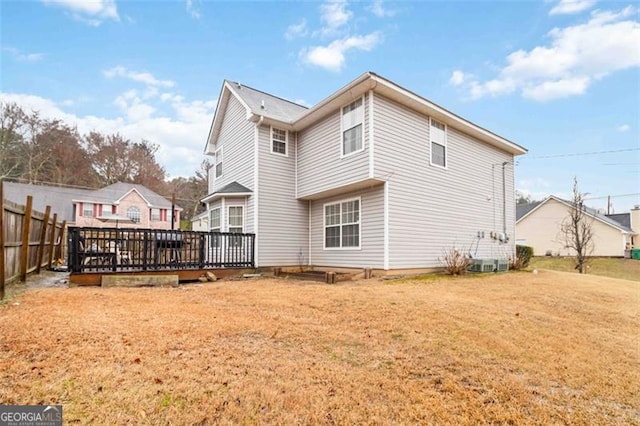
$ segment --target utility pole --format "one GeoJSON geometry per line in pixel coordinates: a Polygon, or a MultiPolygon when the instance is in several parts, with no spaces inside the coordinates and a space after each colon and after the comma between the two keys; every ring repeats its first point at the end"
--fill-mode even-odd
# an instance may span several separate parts
{"type": "Polygon", "coordinates": [[[175,193],[172,193],[172,204],[171,209],[172,213],[171,226],[171,230],[174,230],[175,228],[175,193]]]}

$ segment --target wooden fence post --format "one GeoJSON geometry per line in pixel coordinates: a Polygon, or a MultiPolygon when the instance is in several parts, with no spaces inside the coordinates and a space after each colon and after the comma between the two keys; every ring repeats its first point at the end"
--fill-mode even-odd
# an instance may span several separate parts
{"type": "Polygon", "coordinates": [[[0,178],[0,300],[4,299],[5,291],[5,252],[4,229],[4,200],[3,191],[4,181],[0,178]]]}
{"type": "MultiPolygon", "coordinates": [[[[60,232],[59,236],[60,238],[60,242],[57,246],[57,256],[56,260],[64,257],[62,251],[63,245],[64,247],[64,242],[66,226],[66,220],[63,220],[60,227],[60,232]]],[[[51,260],[49,263],[49,268],[51,268],[51,260]]]]}
{"type": "Polygon", "coordinates": [[[52,228],[52,232],[50,236],[49,243],[48,263],[48,267],[51,268],[53,256],[54,256],[55,244],[56,225],[57,223],[57,213],[54,213],[53,218],[52,228]]]}
{"type": "MultiPolygon", "coordinates": [[[[37,258],[36,273],[39,274],[40,272],[43,258],[46,236],[50,213],[51,213],[51,206],[47,205],[45,211],[43,223],[41,231],[40,239],[40,243],[38,247],[37,258]]],[[[55,227],[53,231],[55,234],[55,227]]]]}
{"type": "Polygon", "coordinates": [[[29,260],[28,256],[29,254],[29,246],[31,219],[32,214],[33,198],[32,196],[27,196],[27,201],[24,214],[23,223],[23,227],[21,252],[20,273],[20,281],[25,283],[27,276],[27,272],[29,260]]]}

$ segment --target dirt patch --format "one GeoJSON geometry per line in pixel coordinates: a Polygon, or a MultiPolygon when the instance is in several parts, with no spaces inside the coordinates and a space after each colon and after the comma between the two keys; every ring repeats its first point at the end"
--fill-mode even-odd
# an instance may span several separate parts
{"type": "Polygon", "coordinates": [[[34,288],[15,298],[20,304],[0,306],[0,402],[10,404],[63,404],[66,422],[109,424],[200,424],[217,423],[318,424],[393,423],[408,424],[640,424],[640,374],[638,367],[637,337],[640,329],[639,285],[635,282],[543,271],[538,274],[513,273],[472,278],[401,282],[372,280],[334,286],[289,280],[265,279],[188,285],[177,288],[34,288]]]}

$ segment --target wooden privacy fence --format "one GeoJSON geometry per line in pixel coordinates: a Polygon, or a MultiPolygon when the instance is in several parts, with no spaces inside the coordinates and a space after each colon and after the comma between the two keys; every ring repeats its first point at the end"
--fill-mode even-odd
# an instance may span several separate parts
{"type": "Polygon", "coordinates": [[[64,236],[66,221],[57,222],[57,214],[51,215],[51,207],[47,206],[44,213],[32,210],[33,200],[32,196],[26,196],[26,205],[20,205],[4,199],[2,181],[0,181],[0,253],[0,299],[4,299],[6,285],[18,280],[24,282],[29,273],[39,273],[42,267],[50,268],[55,260],[63,256],[62,246],[65,240],[64,236]]]}

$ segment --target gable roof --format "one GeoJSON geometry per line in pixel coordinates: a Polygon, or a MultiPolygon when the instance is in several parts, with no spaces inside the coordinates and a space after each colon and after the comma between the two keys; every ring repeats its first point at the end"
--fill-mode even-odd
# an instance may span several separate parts
{"type": "Polygon", "coordinates": [[[71,200],[75,198],[81,198],[93,191],[88,189],[29,184],[10,182],[5,181],[3,184],[3,194],[4,198],[15,203],[22,205],[26,204],[26,199],[29,194],[33,197],[33,209],[40,212],[44,212],[47,205],[51,206],[51,214],[57,214],[58,221],[74,222],[74,211],[73,204],[71,200]]]}
{"type": "Polygon", "coordinates": [[[607,217],[630,229],[631,229],[631,220],[630,213],[621,213],[619,214],[614,214],[606,215],[606,218],[607,217]]]}
{"type": "Polygon", "coordinates": [[[225,80],[223,85],[205,149],[205,153],[212,153],[212,145],[220,130],[224,111],[230,96],[235,96],[247,110],[247,120],[256,123],[277,124],[288,130],[299,131],[318,121],[371,90],[423,114],[437,119],[479,140],[515,155],[525,154],[527,150],[521,146],[473,123],[414,93],[372,72],[366,72],[357,78],[309,109],[296,104],[251,88],[225,80]],[[261,100],[265,100],[265,109],[261,108],[261,100]]]}
{"type": "Polygon", "coordinates": [[[221,188],[217,191],[208,195],[201,199],[201,202],[208,202],[221,197],[225,196],[230,197],[234,196],[238,196],[238,197],[251,195],[254,192],[242,185],[236,181],[235,181],[228,184],[221,188]]]}
{"type": "MultiPolygon", "coordinates": [[[[149,207],[160,208],[171,208],[171,203],[169,200],[144,186],[139,184],[118,182],[97,190],[88,191],[80,197],[72,199],[75,202],[84,202],[116,204],[123,198],[133,191],[137,192],[145,201],[149,207]]],[[[184,210],[176,205],[176,210],[184,210]]]]}
{"type": "MultiPolygon", "coordinates": [[[[522,207],[523,215],[518,215],[518,210],[516,207],[516,224],[534,212],[539,208],[550,200],[554,200],[571,208],[575,207],[575,203],[560,198],[553,195],[551,195],[542,201],[526,205],[522,207]],[[532,206],[531,208],[525,209],[526,206],[532,206]]],[[[635,233],[628,227],[623,225],[592,208],[584,206],[584,210],[586,214],[601,222],[617,229],[625,233],[635,233]]]]}

